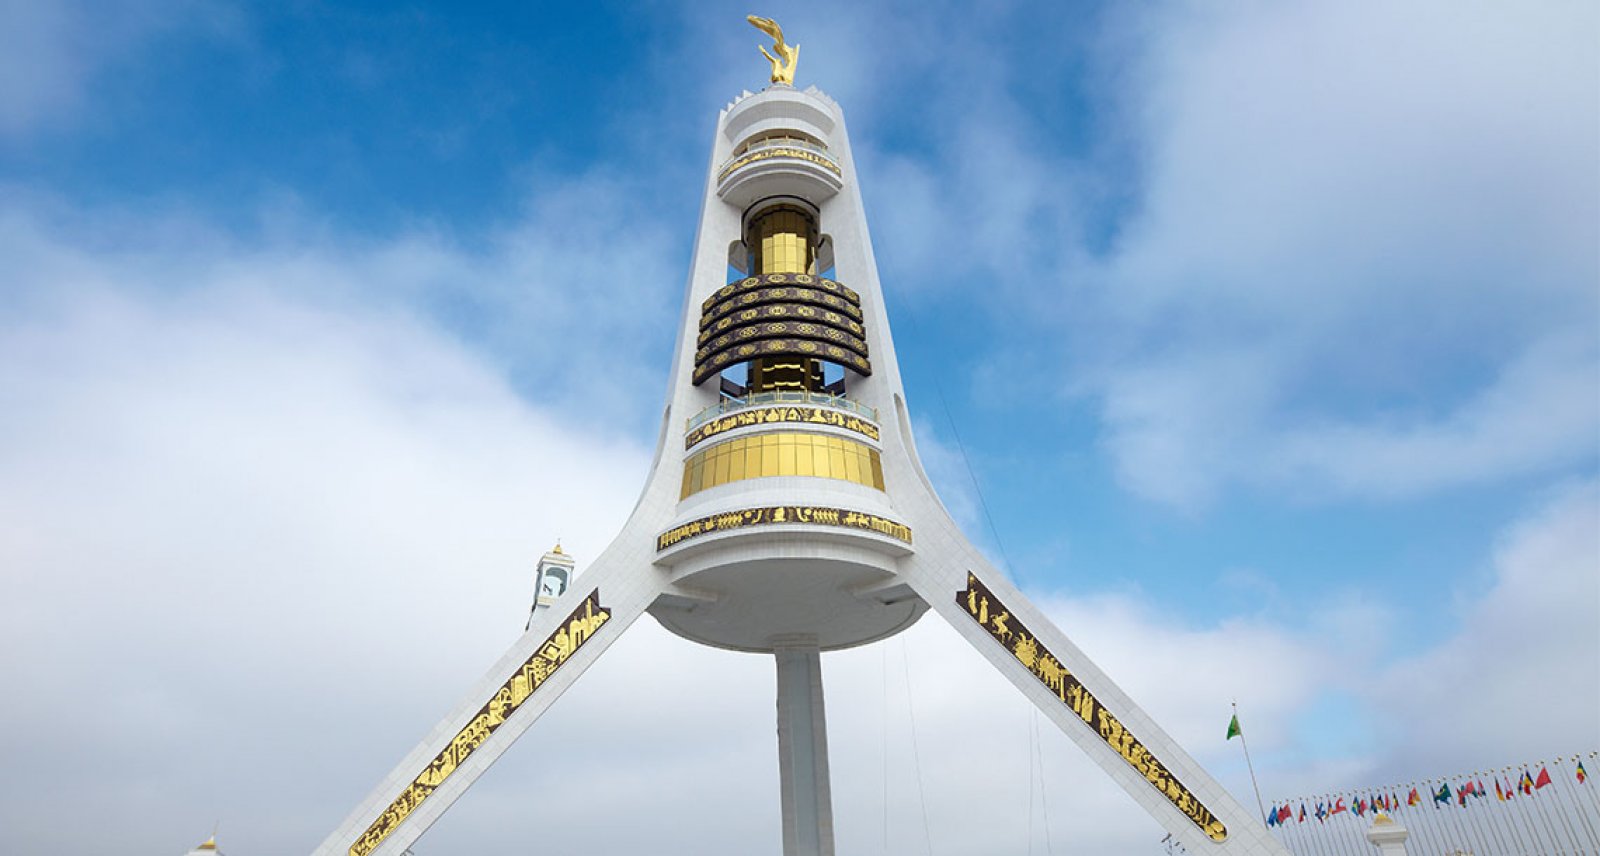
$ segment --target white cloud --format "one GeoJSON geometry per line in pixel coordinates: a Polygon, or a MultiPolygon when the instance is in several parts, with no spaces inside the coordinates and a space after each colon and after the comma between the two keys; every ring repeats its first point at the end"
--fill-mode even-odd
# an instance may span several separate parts
{"type": "Polygon", "coordinates": [[[0,5],[0,73],[0,138],[20,138],[41,129],[68,123],[83,114],[98,74],[177,30],[200,29],[216,36],[236,29],[237,23],[226,9],[203,0],[164,0],[160,2],[100,2],[10,0],[0,5]]]}
{"type": "Polygon", "coordinates": [[[1370,703],[1389,721],[1401,721],[1427,739],[1396,740],[1385,754],[1385,768],[1402,770],[1431,767],[1442,774],[1462,772],[1447,765],[1499,765],[1593,750],[1600,742],[1600,684],[1600,523],[1600,489],[1593,482],[1562,489],[1546,507],[1505,532],[1493,560],[1493,572],[1477,594],[1478,579],[1468,574],[1459,588],[1459,603],[1440,603],[1457,618],[1459,631],[1421,653],[1392,664],[1370,688],[1370,703]]]}

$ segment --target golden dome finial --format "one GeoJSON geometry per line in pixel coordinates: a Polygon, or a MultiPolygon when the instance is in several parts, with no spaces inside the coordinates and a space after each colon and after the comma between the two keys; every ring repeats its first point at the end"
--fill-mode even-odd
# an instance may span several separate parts
{"type": "Polygon", "coordinates": [[[204,842],[195,849],[213,851],[217,849],[215,836],[214,834],[204,842]]]}
{"type": "Polygon", "coordinates": [[[774,50],[778,56],[768,53],[765,46],[759,46],[760,50],[772,65],[771,82],[777,84],[792,85],[798,60],[799,46],[786,43],[780,26],[774,20],[753,15],[747,15],[747,21],[758,29],[775,39],[774,50]]]}
{"type": "Polygon", "coordinates": [[[560,555],[565,555],[564,551],[561,545],[560,539],[558,538],[557,542],[551,551],[553,554],[560,555]]]}

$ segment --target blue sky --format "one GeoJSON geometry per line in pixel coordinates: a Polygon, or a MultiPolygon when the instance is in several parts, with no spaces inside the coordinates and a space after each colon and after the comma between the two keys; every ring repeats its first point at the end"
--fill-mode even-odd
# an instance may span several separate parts
{"type": "MultiPolygon", "coordinates": [[[[0,826],[19,852],[41,848],[74,798],[128,812],[131,843],[178,852],[222,814],[241,854],[309,846],[444,710],[517,628],[531,560],[556,538],[592,557],[621,523],[648,461],[717,109],[765,80],[746,12],[775,16],[803,48],[799,84],[819,86],[845,108],[919,440],[944,497],[974,538],[1170,727],[1242,797],[1235,747],[1211,745],[1238,697],[1270,791],[1284,795],[1471,769],[1600,745],[1600,107],[1596,11],[1585,3],[1489,4],[830,4],[764,10],[726,4],[260,4],[162,2],[10,3],[0,46],[0,245],[9,261],[0,320],[0,563],[16,584],[2,674],[32,702],[0,708],[7,749],[46,782],[22,800],[17,782],[0,785],[0,826]],[[459,606],[419,663],[384,665],[388,724],[308,735],[331,698],[355,703],[350,680],[443,596],[459,606]],[[255,787],[299,788],[250,766],[283,745],[310,745],[335,777],[266,823],[255,787]],[[62,712],[63,677],[92,665],[103,643],[132,646],[102,712],[62,712]],[[1172,673],[1173,647],[1212,655],[1199,677],[1172,673]],[[16,742],[55,722],[88,739],[16,742]],[[236,672],[266,670],[267,703],[236,672]]],[[[615,672],[598,669],[572,704],[599,706],[656,656],[711,682],[764,673],[672,646],[643,621],[615,672]]],[[[840,656],[839,685],[869,687],[883,665],[872,651],[840,656]]],[[[500,846],[468,820],[445,821],[433,847],[500,846]]],[[[511,806],[539,772],[486,778],[484,803],[511,806]]],[[[923,685],[929,723],[965,709],[923,685]]],[[[910,652],[954,650],[935,628],[918,628],[910,652]]],[[[753,694],[752,752],[763,752],[765,689],[753,694]]],[[[656,757],[630,775],[684,775],[683,761],[656,757]]],[[[548,726],[579,741],[583,715],[548,726]]]]}

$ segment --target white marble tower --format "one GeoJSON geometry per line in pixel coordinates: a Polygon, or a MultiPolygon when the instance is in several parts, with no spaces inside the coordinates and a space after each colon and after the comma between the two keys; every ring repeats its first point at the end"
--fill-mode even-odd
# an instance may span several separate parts
{"type": "Polygon", "coordinates": [[[970,545],[939,501],[918,460],[842,112],[824,93],[791,87],[796,50],[768,20],[751,20],[778,39],[772,87],[732,102],[718,117],[685,299],[652,471],[624,529],[570,590],[532,616],[528,630],[461,702],[314,851],[325,856],[401,854],[645,611],[677,635],[711,646],[773,655],[778,677],[779,762],[785,856],[834,854],[820,652],[870,643],[904,630],[930,609],[948,622],[1193,854],[1282,854],[1282,846],[970,545]]]}

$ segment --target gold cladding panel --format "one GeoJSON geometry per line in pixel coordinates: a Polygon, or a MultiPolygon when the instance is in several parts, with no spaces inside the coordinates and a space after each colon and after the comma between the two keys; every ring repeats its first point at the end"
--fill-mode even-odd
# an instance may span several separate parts
{"type": "Polygon", "coordinates": [[[739,438],[716,445],[690,456],[686,462],[680,499],[723,484],[754,478],[803,475],[841,480],[884,490],[880,452],[854,440],[818,434],[791,432],[777,432],[739,438]]]}

